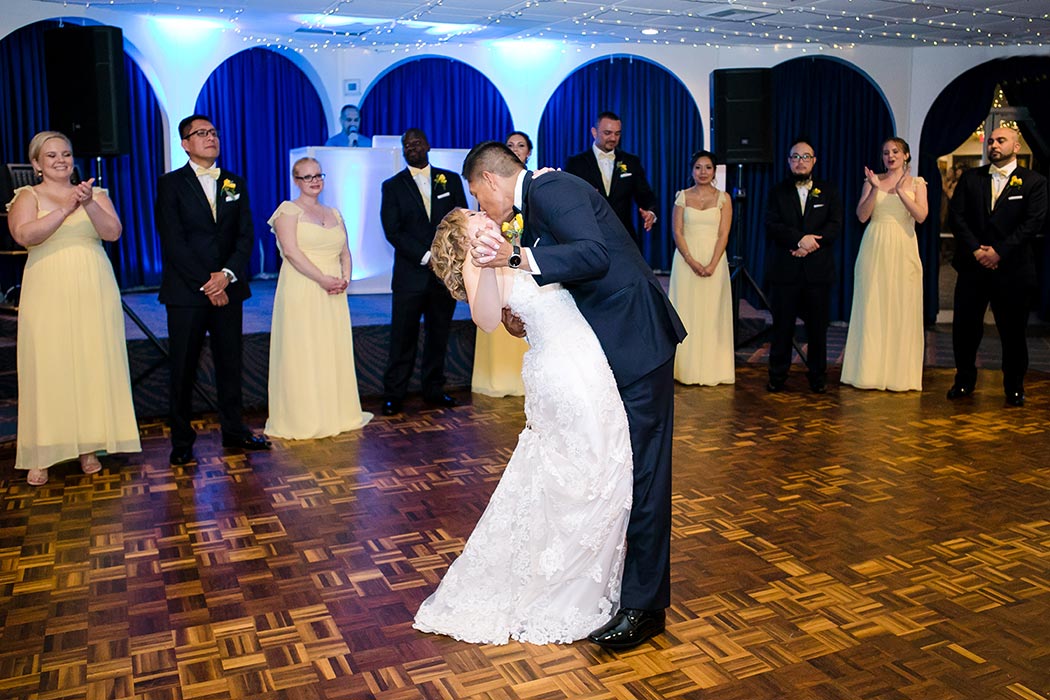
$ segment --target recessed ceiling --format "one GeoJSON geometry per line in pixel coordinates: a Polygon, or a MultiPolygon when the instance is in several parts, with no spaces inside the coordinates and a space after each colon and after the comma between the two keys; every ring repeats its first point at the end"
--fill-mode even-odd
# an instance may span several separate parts
{"type": "Polygon", "coordinates": [[[93,11],[117,11],[139,15],[216,20],[249,38],[305,50],[319,48],[360,48],[393,49],[498,40],[541,39],[575,45],[646,45],[731,46],[809,45],[832,48],[866,45],[917,47],[940,46],[1041,46],[1050,41],[1050,1],[1034,0],[916,2],[912,0],[612,0],[604,3],[591,0],[347,0],[343,1],[309,0],[193,0],[186,2],[127,0],[30,0],[39,3],[79,7],[90,18],[93,11]]]}

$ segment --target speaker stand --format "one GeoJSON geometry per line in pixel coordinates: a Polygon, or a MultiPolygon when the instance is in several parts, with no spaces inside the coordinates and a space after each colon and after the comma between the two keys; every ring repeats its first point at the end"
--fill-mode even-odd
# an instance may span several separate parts
{"type": "MultiPolygon", "coordinates": [[[[743,186],[743,163],[737,163],[736,185],[732,192],[733,226],[736,230],[737,235],[732,237],[735,251],[729,260],[731,285],[733,300],[734,329],[739,329],[739,308],[743,299],[742,286],[745,282],[758,298],[765,309],[772,312],[772,308],[767,297],[746,266],[745,257],[740,253],[743,249],[743,237],[748,229],[744,224],[744,203],[747,197],[746,191],[743,186]]],[[[736,348],[744,347],[768,334],[771,329],[763,329],[748,338],[735,342],[736,348]]],[[[792,344],[803,363],[808,367],[807,358],[798,341],[793,336],[792,344]]]]}

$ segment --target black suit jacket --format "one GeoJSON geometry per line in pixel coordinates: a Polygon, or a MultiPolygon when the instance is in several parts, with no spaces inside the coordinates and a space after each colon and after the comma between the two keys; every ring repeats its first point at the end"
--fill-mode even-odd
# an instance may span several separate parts
{"type": "Polygon", "coordinates": [[[640,160],[637,156],[617,149],[615,153],[615,162],[609,195],[605,194],[604,184],[599,166],[593,148],[589,148],[585,151],[571,156],[566,164],[565,171],[585,180],[608,202],[627,231],[637,241],[641,239],[635,227],[636,209],[655,210],[656,197],[648,182],[640,160]]]}
{"type": "Polygon", "coordinates": [[[1035,284],[1036,267],[1030,241],[1042,230],[1046,218],[1048,197],[1047,180],[1042,176],[1026,168],[1016,167],[996,202],[995,208],[991,208],[991,177],[987,167],[969,169],[961,176],[950,202],[951,226],[957,244],[952,265],[962,275],[993,275],[1029,284],[1035,284]],[[987,270],[976,261],[972,253],[982,245],[990,245],[1001,257],[997,270],[987,270]]]}
{"type": "Polygon", "coordinates": [[[427,265],[420,264],[422,259],[431,246],[437,225],[445,215],[457,207],[467,208],[467,203],[461,179],[456,173],[431,166],[431,214],[428,218],[420,191],[407,168],[382,183],[381,220],[385,236],[395,249],[392,283],[392,291],[425,291],[430,283],[440,283],[427,265]],[[443,177],[444,184],[438,182],[443,177]]]}
{"type": "Polygon", "coordinates": [[[789,178],[780,182],[770,191],[765,218],[765,226],[769,249],[767,261],[767,281],[772,284],[832,284],[836,279],[836,269],[834,257],[834,245],[841,235],[843,223],[843,202],[837,187],[826,181],[814,179],[812,188],[807,198],[805,211],[802,210],[794,180],[789,178]],[[806,234],[820,235],[820,249],[803,257],[794,257],[791,252],[797,249],[799,240],[806,234]]]}
{"type": "Polygon", "coordinates": [[[549,172],[534,181],[531,173],[526,173],[523,189],[525,230],[523,244],[531,247],[533,256],[542,274],[537,276],[537,284],[561,283],[572,295],[578,307],[599,339],[619,386],[627,386],[668,361],[687,333],[662,288],[610,206],[589,184],[567,173],[549,172]]]}
{"type": "Polygon", "coordinates": [[[161,303],[178,306],[211,306],[210,302],[200,289],[208,280],[211,274],[227,267],[238,279],[226,288],[230,302],[240,302],[249,297],[248,268],[254,240],[254,232],[245,180],[227,170],[221,170],[217,185],[215,218],[213,218],[208,200],[191,164],[187,165],[164,175],[158,180],[155,219],[161,243],[163,267],[159,299],[161,303]],[[222,192],[225,181],[231,182],[231,195],[222,192]]]}

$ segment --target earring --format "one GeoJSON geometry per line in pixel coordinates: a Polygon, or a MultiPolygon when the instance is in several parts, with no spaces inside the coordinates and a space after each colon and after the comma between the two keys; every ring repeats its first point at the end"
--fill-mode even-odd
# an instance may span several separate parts
{"type": "Polygon", "coordinates": [[[42,170],[37,169],[35,172],[37,179],[42,179],[42,170]]]}

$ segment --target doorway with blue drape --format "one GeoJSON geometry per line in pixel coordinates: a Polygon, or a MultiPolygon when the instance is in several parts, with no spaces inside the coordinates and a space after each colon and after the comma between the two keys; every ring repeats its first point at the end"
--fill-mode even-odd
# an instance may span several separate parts
{"type": "MultiPolygon", "coordinates": [[[[831,181],[839,186],[844,202],[844,230],[835,255],[839,281],[832,289],[831,320],[847,320],[851,311],[854,265],[864,227],[854,214],[864,180],[863,167],[867,166],[878,172],[882,172],[881,147],[885,139],[895,134],[891,112],[881,92],[863,73],[845,62],[824,57],[805,57],[790,60],[773,67],[771,100],[774,129],[773,164],[743,165],[742,183],[745,194],[732,235],[741,236],[742,257],[750,273],[761,284],[764,277],[767,246],[764,227],[765,212],[769,192],[776,183],[789,175],[787,155],[795,140],[803,137],[810,142],[816,153],[815,177],[831,181]]],[[[736,183],[736,171],[732,168],[730,175],[731,185],[736,183]]],[[[758,300],[752,296],[748,298],[754,305],[758,300]]]]}
{"type": "Polygon", "coordinates": [[[659,219],[643,244],[643,255],[654,269],[670,270],[674,247],[671,222],[674,197],[678,190],[692,185],[689,156],[704,145],[702,120],[694,99],[678,78],[658,64],[634,56],[611,56],[586,64],[567,77],[549,99],[542,115],[536,140],[537,152],[533,162],[538,166],[564,167],[569,156],[590,148],[593,141],[590,131],[599,113],[610,110],[622,118],[621,148],[639,156],[658,201],[656,212],[659,219]]]}
{"type": "MultiPolygon", "coordinates": [[[[272,275],[280,269],[280,261],[275,236],[271,234],[266,222],[279,204],[291,196],[289,181],[289,151],[296,148],[324,144],[328,135],[327,118],[316,89],[303,72],[290,60],[267,48],[251,48],[231,56],[214,70],[205,83],[196,101],[195,111],[209,116],[219,132],[221,153],[218,164],[246,178],[256,239],[250,265],[252,275],[272,275]]],[[[172,115],[172,128],[177,128],[178,121],[187,115],[172,115]]],[[[175,162],[172,167],[181,167],[183,162],[175,162]]]]}
{"type": "MultiPolygon", "coordinates": [[[[120,241],[106,245],[118,283],[122,289],[158,285],[160,277],[159,245],[155,232],[153,213],[156,181],[164,168],[164,136],[162,114],[154,92],[143,72],[126,52],[124,62],[127,81],[131,151],[127,154],[104,158],[105,186],[109,192],[124,228],[120,241]]],[[[0,41],[0,146],[4,163],[27,163],[26,147],[35,133],[48,129],[47,78],[44,68],[44,31],[60,26],[57,21],[44,21],[22,27],[0,41]]],[[[93,161],[80,161],[80,167],[85,177],[96,175],[93,161]]],[[[74,154],[78,145],[73,142],[74,154]]]]}
{"type": "MultiPolygon", "coordinates": [[[[939,157],[951,153],[966,141],[983,122],[991,110],[996,85],[1001,86],[1009,104],[1014,107],[1027,106],[1036,126],[1021,125],[1021,130],[1033,151],[1033,168],[1046,176],[1050,162],[1050,156],[1044,144],[1050,141],[1050,56],[1016,56],[986,62],[964,72],[946,86],[934,101],[926,115],[921,134],[921,150],[919,154],[919,172],[929,183],[930,212],[939,212],[943,192],[940,172],[937,163],[939,157]]],[[[932,216],[919,228],[924,262],[926,314],[935,318],[939,307],[937,267],[940,251],[940,222],[936,216],[932,216]]],[[[1039,291],[1037,312],[1042,319],[1050,318],[1050,249],[1044,238],[1039,240],[1035,251],[1039,258],[1039,291]]]]}
{"type": "Polygon", "coordinates": [[[510,112],[502,95],[489,79],[471,66],[455,59],[440,57],[422,57],[409,60],[393,67],[375,81],[360,103],[362,133],[366,135],[400,135],[410,128],[422,128],[433,148],[469,149],[481,141],[505,139],[513,127],[510,112]]]}

